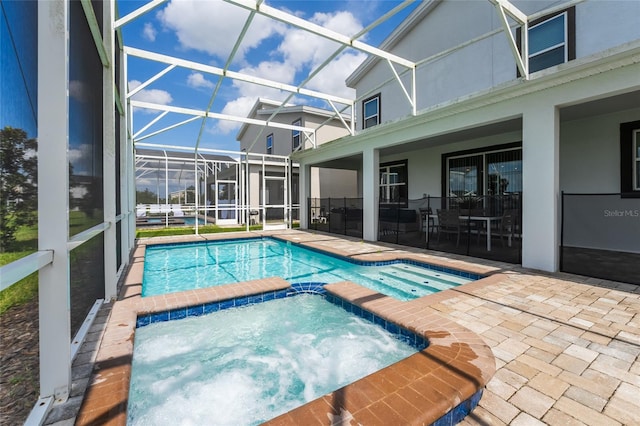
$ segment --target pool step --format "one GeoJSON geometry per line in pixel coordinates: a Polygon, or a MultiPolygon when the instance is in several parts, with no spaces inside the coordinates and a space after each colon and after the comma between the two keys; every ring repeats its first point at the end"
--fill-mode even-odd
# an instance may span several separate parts
{"type": "Polygon", "coordinates": [[[388,280],[375,279],[373,276],[368,277],[377,283],[375,284],[381,288],[388,290],[379,292],[389,295],[394,295],[409,300],[431,293],[423,288],[405,280],[400,280],[392,275],[387,277],[388,280]]]}
{"type": "Polygon", "coordinates": [[[435,278],[442,282],[450,283],[452,285],[461,285],[473,281],[469,278],[431,269],[423,268],[416,266],[399,263],[399,264],[392,265],[392,269],[396,269],[409,274],[414,275],[420,278],[435,278]],[[404,267],[408,265],[408,269],[404,267]]]}
{"type": "Polygon", "coordinates": [[[438,271],[429,270],[424,272],[416,271],[412,269],[405,269],[400,264],[397,268],[394,264],[394,267],[390,268],[390,272],[382,272],[383,275],[406,281],[411,284],[427,288],[434,292],[448,289],[468,282],[471,280],[461,277],[446,275],[438,271]]]}
{"type": "Polygon", "coordinates": [[[431,282],[427,283],[420,281],[413,277],[403,277],[398,274],[393,273],[381,272],[380,275],[383,279],[391,285],[406,287],[410,289],[411,294],[416,295],[424,295],[438,292],[447,288],[441,285],[430,285],[431,282]]]}

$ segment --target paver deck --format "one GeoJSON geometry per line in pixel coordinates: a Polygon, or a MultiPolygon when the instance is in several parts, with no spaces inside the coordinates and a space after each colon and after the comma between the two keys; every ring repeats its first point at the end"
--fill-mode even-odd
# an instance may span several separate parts
{"type": "MultiPolygon", "coordinates": [[[[400,256],[492,275],[482,280],[408,302],[394,302],[384,307],[389,315],[400,316],[403,323],[419,322],[432,315],[454,322],[474,332],[490,347],[495,359],[496,372],[488,383],[478,407],[464,420],[462,424],[578,424],[599,425],[640,424],[640,287],[632,285],[566,274],[549,274],[500,263],[396,246],[368,243],[353,239],[302,231],[279,231],[277,237],[355,258],[377,260],[400,256]]],[[[100,423],[122,424],[122,405],[127,401],[101,401],[98,405],[91,406],[89,390],[77,419],[79,424],[100,423]],[[87,407],[102,409],[100,416],[82,417],[88,414],[87,407]]],[[[101,355],[108,354],[113,363],[103,363],[101,373],[108,376],[110,367],[130,363],[130,349],[121,343],[103,353],[113,337],[122,338],[116,329],[102,338],[101,355]]],[[[132,320],[131,315],[113,308],[110,319],[122,325],[132,320]]],[[[122,299],[135,300],[140,289],[125,282],[122,299]]],[[[383,424],[393,416],[388,418],[370,417],[365,424],[383,424]]],[[[130,273],[141,272],[142,263],[134,260],[130,273]]],[[[336,292],[362,291],[348,286],[338,286],[336,292]]],[[[200,239],[229,238],[229,234],[200,237],[200,239]]],[[[397,403],[404,407],[417,407],[400,398],[397,403]]],[[[345,420],[339,416],[322,422],[328,424],[345,420]]],[[[225,291],[242,291],[237,287],[225,291]]]]}

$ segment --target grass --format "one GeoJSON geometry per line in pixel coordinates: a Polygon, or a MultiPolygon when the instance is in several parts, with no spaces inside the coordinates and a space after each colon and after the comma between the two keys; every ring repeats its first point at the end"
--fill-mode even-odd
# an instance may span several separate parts
{"type": "MultiPolygon", "coordinates": [[[[165,228],[143,229],[136,230],[136,237],[141,238],[161,236],[190,235],[195,234],[195,229],[188,227],[176,227],[172,228],[165,228]]],[[[214,233],[233,232],[246,231],[246,226],[235,226],[231,227],[227,226],[222,227],[220,226],[210,224],[208,225],[199,226],[199,233],[205,234],[206,233],[214,233]]],[[[262,225],[253,225],[249,227],[249,231],[257,231],[262,230],[262,225]]],[[[299,223],[293,223],[293,228],[299,228],[299,223]]]]}
{"type": "MultiPolygon", "coordinates": [[[[37,297],[38,291],[38,274],[35,272],[14,284],[10,287],[0,292],[0,316],[11,307],[26,303],[37,297]]],[[[17,260],[37,251],[37,239],[38,231],[36,226],[30,227],[21,227],[16,233],[16,251],[0,253],[0,266],[5,265],[17,260]]]]}
{"type": "MultiPolygon", "coordinates": [[[[0,316],[12,307],[29,302],[37,297],[38,291],[38,273],[35,272],[8,288],[0,292],[0,316]]],[[[3,266],[37,251],[37,243],[38,233],[37,226],[23,227],[18,230],[16,234],[16,251],[5,253],[0,253],[0,266],[3,266]]],[[[186,235],[195,234],[194,228],[184,227],[177,227],[175,228],[168,228],[146,229],[137,230],[136,235],[137,238],[161,236],[186,235]]],[[[199,233],[215,233],[245,231],[246,226],[222,227],[214,225],[206,225],[199,227],[199,233]]],[[[83,222],[84,214],[76,214],[73,218],[76,226],[83,222]]],[[[251,231],[262,230],[262,225],[254,225],[249,227],[251,231]]],[[[299,223],[294,223],[294,228],[298,227],[299,223]]]]}
{"type": "MultiPolygon", "coordinates": [[[[190,235],[195,234],[195,229],[188,227],[176,227],[172,228],[141,229],[136,231],[136,237],[141,238],[161,236],[190,235]]],[[[199,227],[199,233],[216,233],[231,232],[246,231],[246,226],[229,227],[222,227],[215,225],[205,225],[199,227]]],[[[253,225],[248,228],[252,231],[262,230],[262,225],[253,225]]]]}

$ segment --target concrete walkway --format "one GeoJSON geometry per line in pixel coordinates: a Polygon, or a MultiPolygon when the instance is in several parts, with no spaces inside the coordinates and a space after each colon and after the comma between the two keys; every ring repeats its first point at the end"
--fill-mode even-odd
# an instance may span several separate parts
{"type": "MultiPolygon", "coordinates": [[[[487,268],[495,274],[491,278],[456,288],[454,297],[449,294],[445,299],[430,305],[435,311],[480,335],[491,348],[496,358],[497,372],[489,382],[478,407],[462,424],[519,425],[640,425],[640,286],[560,273],[549,274],[500,263],[479,259],[388,245],[382,248],[376,244],[378,252],[402,250],[423,257],[437,257],[451,266],[476,264],[478,269],[487,268]]],[[[297,237],[304,241],[317,239],[315,246],[357,257],[359,253],[369,253],[376,250],[371,244],[324,235],[297,237]]]]}
{"type": "MultiPolygon", "coordinates": [[[[491,277],[431,296],[427,309],[438,313],[477,333],[489,345],[495,356],[497,371],[488,384],[478,407],[464,420],[463,424],[519,425],[526,424],[582,424],[595,425],[640,424],[640,286],[631,285],[566,274],[549,274],[528,270],[512,265],[397,246],[367,243],[358,240],[302,231],[278,232],[281,237],[355,258],[374,255],[383,258],[389,254],[407,253],[407,257],[491,273],[491,277]]],[[[72,409],[64,416],[50,416],[49,424],[73,424],[72,409]]]]}
{"type": "Polygon", "coordinates": [[[597,425],[640,424],[640,287],[568,275],[546,275],[524,270],[514,270],[487,286],[459,288],[459,296],[440,303],[433,308],[480,335],[491,348],[496,358],[497,372],[489,383],[478,408],[466,419],[465,424],[580,424],[597,425]]]}

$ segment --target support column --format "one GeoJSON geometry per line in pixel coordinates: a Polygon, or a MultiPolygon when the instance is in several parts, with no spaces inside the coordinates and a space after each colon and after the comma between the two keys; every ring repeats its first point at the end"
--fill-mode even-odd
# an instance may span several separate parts
{"type": "Polygon", "coordinates": [[[53,263],[39,270],[40,398],[53,396],[56,402],[65,402],[69,396],[71,369],[71,341],[69,280],[68,229],[69,176],[67,155],[68,147],[68,60],[69,56],[67,39],[69,14],[67,1],[58,0],[38,2],[38,101],[38,176],[42,177],[38,181],[38,249],[53,251],[53,263]]]}
{"type": "Polygon", "coordinates": [[[523,234],[522,260],[523,266],[551,272],[557,272],[559,261],[559,116],[556,106],[547,104],[541,97],[540,102],[534,102],[525,111],[523,117],[523,218],[522,228],[523,234]]]}
{"type": "MultiPolygon", "coordinates": [[[[104,222],[109,225],[104,232],[104,269],[105,277],[104,300],[116,299],[117,294],[117,274],[116,201],[116,145],[115,113],[115,97],[114,82],[115,78],[114,65],[114,46],[113,33],[107,24],[102,30],[103,36],[103,41],[109,60],[109,67],[103,67],[103,182],[104,222]]],[[[104,2],[102,11],[96,9],[95,13],[103,13],[103,22],[112,22],[111,14],[112,2],[104,2]]]]}
{"type": "Polygon", "coordinates": [[[300,204],[300,229],[308,229],[309,225],[308,217],[309,213],[308,199],[311,197],[311,166],[301,163],[299,165],[299,184],[300,192],[299,196],[300,204]]]}
{"type": "Polygon", "coordinates": [[[136,197],[135,160],[134,145],[132,137],[133,131],[133,117],[130,99],[126,98],[128,77],[127,67],[128,56],[123,54],[123,65],[120,84],[120,89],[121,99],[126,99],[124,119],[126,123],[124,127],[124,136],[122,140],[124,148],[120,154],[125,157],[125,182],[126,190],[124,193],[127,198],[126,211],[123,204],[123,211],[127,212],[128,245],[129,249],[126,253],[128,255],[135,246],[136,226],[136,197]]]}
{"type": "Polygon", "coordinates": [[[368,148],[363,151],[362,183],[363,203],[363,239],[369,241],[377,241],[378,229],[378,213],[379,191],[379,153],[378,149],[368,148]]]}
{"type": "MultiPolygon", "coordinates": [[[[127,111],[127,105],[128,103],[123,95],[126,87],[123,82],[125,78],[124,63],[124,56],[119,48],[115,46],[114,54],[120,56],[120,80],[118,89],[121,103],[124,114],[119,116],[119,127],[115,130],[119,132],[120,154],[120,183],[121,223],[120,243],[122,256],[122,265],[129,264],[129,256],[132,246],[133,236],[135,236],[135,207],[130,200],[130,192],[136,193],[129,181],[129,172],[130,164],[133,164],[135,160],[129,155],[128,150],[127,124],[128,120],[127,111]],[[133,228],[130,219],[133,218],[134,222],[133,228]]],[[[117,46],[116,40],[114,45],[117,46]]]]}

